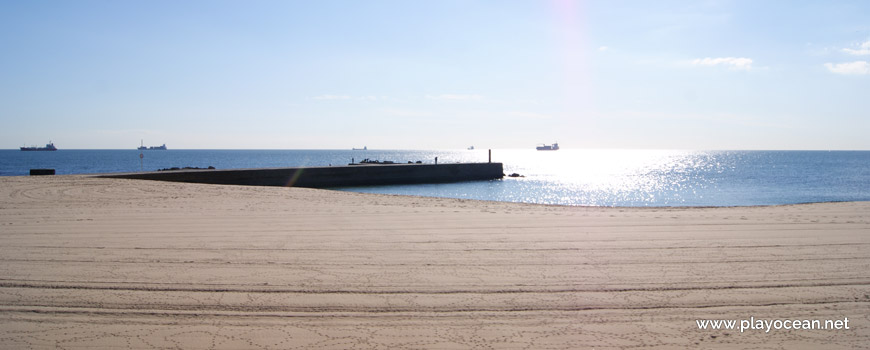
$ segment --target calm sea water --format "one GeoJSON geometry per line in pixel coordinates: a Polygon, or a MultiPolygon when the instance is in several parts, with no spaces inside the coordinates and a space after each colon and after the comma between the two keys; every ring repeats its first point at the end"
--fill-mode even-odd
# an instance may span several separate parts
{"type": "MultiPolygon", "coordinates": [[[[505,173],[518,173],[526,177],[462,183],[341,188],[348,191],[553,204],[607,206],[722,206],[786,204],[833,201],[870,201],[870,151],[665,151],[643,150],[564,150],[543,152],[533,150],[493,150],[493,161],[504,163],[505,173]]],[[[165,151],[145,151],[141,166],[145,171],[173,167],[215,167],[219,169],[271,167],[343,165],[366,158],[399,162],[420,161],[431,164],[437,156],[440,162],[486,162],[487,150],[396,151],[304,150],[170,150],[165,151]]],[[[23,152],[16,150],[0,150],[0,176],[27,175],[30,168],[55,168],[58,174],[73,174],[140,171],[139,150],[61,150],[54,152],[23,152]]]]}

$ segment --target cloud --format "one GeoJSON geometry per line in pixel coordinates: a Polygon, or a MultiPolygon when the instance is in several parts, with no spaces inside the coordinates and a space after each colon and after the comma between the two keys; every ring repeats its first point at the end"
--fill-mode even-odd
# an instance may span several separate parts
{"type": "Polygon", "coordinates": [[[869,40],[855,46],[858,48],[854,49],[850,48],[845,48],[841,50],[852,55],[870,55],[870,40],[869,40]]]}
{"type": "Polygon", "coordinates": [[[862,61],[857,61],[853,62],[833,64],[831,63],[826,63],[825,66],[828,70],[834,73],[840,74],[851,75],[863,75],[870,74],[870,62],[862,61]]]}
{"type": "Polygon", "coordinates": [[[439,95],[426,95],[426,99],[441,100],[479,100],[483,98],[483,96],[475,94],[443,94],[439,95]]]}
{"type": "Polygon", "coordinates": [[[740,57],[741,58],[735,57],[711,58],[707,57],[709,58],[696,59],[691,62],[693,65],[706,66],[715,66],[720,65],[727,66],[733,70],[751,70],[753,61],[752,59],[740,57]]]}
{"type": "Polygon", "coordinates": [[[598,48],[598,52],[599,51],[603,52],[609,50],[609,47],[605,46],[602,46],[598,48]]]}

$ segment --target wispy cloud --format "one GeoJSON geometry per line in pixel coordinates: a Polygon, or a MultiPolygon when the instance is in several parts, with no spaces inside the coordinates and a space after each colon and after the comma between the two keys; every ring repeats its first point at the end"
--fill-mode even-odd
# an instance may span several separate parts
{"type": "Polygon", "coordinates": [[[443,94],[439,95],[426,95],[426,99],[441,100],[479,100],[483,98],[483,96],[475,94],[443,94]]]}
{"type": "Polygon", "coordinates": [[[842,49],[842,51],[852,55],[870,55],[870,40],[865,41],[865,42],[855,45],[856,48],[846,48],[842,49]]]}
{"type": "Polygon", "coordinates": [[[856,61],[854,62],[842,63],[834,64],[830,63],[826,63],[825,66],[828,70],[834,73],[848,75],[863,75],[870,74],[870,62],[864,61],[856,61]]]}
{"type": "Polygon", "coordinates": [[[609,50],[609,47],[605,46],[602,46],[598,48],[598,52],[599,51],[603,52],[609,50]]]}
{"type": "Polygon", "coordinates": [[[751,70],[752,66],[753,60],[749,58],[739,57],[732,57],[712,58],[709,57],[701,59],[696,59],[691,62],[693,65],[700,66],[725,66],[733,70],[751,70]]]}

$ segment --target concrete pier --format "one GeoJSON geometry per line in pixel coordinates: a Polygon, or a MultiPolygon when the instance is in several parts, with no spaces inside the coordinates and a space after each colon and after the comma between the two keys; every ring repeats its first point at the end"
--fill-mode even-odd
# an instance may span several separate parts
{"type": "Polygon", "coordinates": [[[380,185],[438,183],[497,179],[503,177],[503,163],[465,163],[445,164],[395,164],[309,167],[210,170],[200,169],[192,170],[162,171],[97,175],[101,177],[154,180],[180,182],[237,185],[274,186],[320,188],[380,185]]]}

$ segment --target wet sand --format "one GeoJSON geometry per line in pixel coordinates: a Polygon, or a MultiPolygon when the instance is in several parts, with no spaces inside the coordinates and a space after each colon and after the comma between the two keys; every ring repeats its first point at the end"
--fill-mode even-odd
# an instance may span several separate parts
{"type": "Polygon", "coordinates": [[[364,194],[296,188],[225,186],[64,176],[0,177],[0,348],[275,349],[562,349],[677,348],[852,349],[870,346],[870,202],[808,204],[768,207],[706,208],[587,208],[364,194]],[[699,330],[698,319],[784,319],[849,320],[849,330],[699,330]]]}

